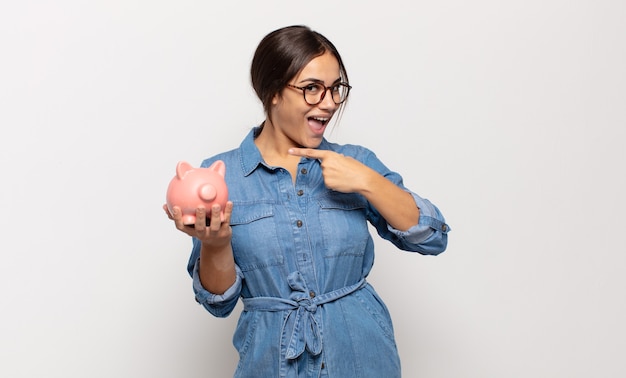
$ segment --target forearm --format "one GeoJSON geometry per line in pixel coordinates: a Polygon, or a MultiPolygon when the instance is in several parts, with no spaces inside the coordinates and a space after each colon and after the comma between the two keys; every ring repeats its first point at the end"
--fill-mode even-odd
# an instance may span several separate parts
{"type": "Polygon", "coordinates": [[[224,246],[218,249],[212,249],[202,244],[198,268],[198,272],[201,284],[208,291],[215,294],[223,294],[228,288],[232,286],[236,279],[236,272],[234,259],[230,242],[224,246]]]}
{"type": "Polygon", "coordinates": [[[383,176],[372,170],[368,174],[364,185],[360,192],[378,211],[383,217],[393,228],[404,231],[418,224],[420,213],[413,197],[410,193],[402,189],[383,176]]]}

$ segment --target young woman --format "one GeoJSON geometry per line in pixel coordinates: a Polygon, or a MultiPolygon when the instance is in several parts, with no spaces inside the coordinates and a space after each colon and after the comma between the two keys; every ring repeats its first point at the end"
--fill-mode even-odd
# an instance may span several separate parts
{"type": "Polygon", "coordinates": [[[253,59],[251,69],[252,84],[264,107],[266,118],[260,126],[253,128],[238,148],[206,159],[201,166],[207,167],[217,160],[225,161],[229,198],[222,223],[219,205],[196,209],[196,225],[184,226],[178,207],[171,214],[164,208],[179,230],[193,237],[193,247],[188,267],[197,301],[216,317],[229,316],[240,297],[244,306],[233,340],[240,357],[235,377],[400,377],[400,366],[392,324],[387,308],[366,279],[374,262],[374,244],[368,229],[368,221],[375,227],[379,235],[403,250],[435,255],[446,249],[448,227],[439,210],[430,202],[405,188],[400,176],[386,167],[370,150],[360,146],[334,144],[324,139],[324,132],[331,119],[342,110],[351,88],[346,70],[335,46],[322,35],[304,26],[290,26],[271,32],[260,42],[253,59]]]}

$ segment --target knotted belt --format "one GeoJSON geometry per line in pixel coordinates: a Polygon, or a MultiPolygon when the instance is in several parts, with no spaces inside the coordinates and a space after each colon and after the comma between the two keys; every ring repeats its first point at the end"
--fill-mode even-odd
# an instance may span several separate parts
{"type": "Polygon", "coordinates": [[[311,297],[302,276],[298,271],[288,275],[288,283],[292,291],[289,299],[274,297],[252,297],[243,299],[244,311],[290,311],[283,324],[281,342],[288,339],[286,354],[287,359],[297,359],[304,351],[305,347],[312,355],[319,355],[322,350],[322,341],[318,322],[314,316],[318,306],[331,302],[348,295],[362,288],[367,284],[365,278],[354,284],[320,295],[311,297]]]}

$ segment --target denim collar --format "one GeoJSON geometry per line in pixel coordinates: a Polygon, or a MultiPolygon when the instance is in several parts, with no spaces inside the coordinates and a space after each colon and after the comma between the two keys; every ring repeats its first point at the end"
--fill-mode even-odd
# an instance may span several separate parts
{"type": "MultiPolygon", "coordinates": [[[[261,126],[257,126],[251,130],[242,142],[239,149],[240,153],[240,161],[243,175],[248,176],[260,166],[262,165],[270,169],[274,169],[276,167],[271,167],[266,164],[258,148],[254,142],[255,138],[261,133],[261,126]]],[[[330,150],[331,148],[330,144],[324,137],[318,149],[325,150],[330,150]]]]}

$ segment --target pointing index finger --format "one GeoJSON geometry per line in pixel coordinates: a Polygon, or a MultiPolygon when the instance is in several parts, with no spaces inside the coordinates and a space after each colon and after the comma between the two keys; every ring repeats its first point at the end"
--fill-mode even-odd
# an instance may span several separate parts
{"type": "Polygon", "coordinates": [[[328,151],[309,148],[290,148],[288,151],[289,154],[308,158],[318,159],[322,159],[326,157],[328,152],[328,151]]]}

